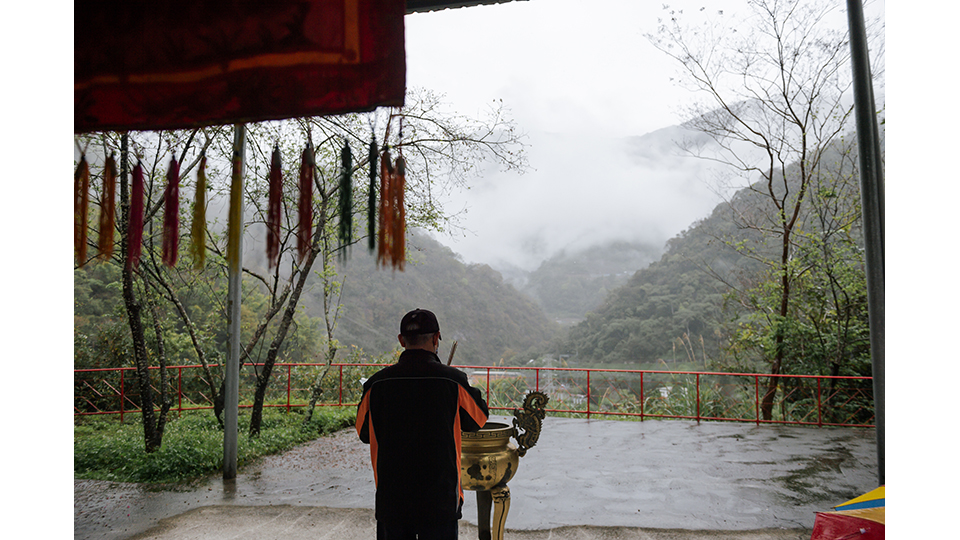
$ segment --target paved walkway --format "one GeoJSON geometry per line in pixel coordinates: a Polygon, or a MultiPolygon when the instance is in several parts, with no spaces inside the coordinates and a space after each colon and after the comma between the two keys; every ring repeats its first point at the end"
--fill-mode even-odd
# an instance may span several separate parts
{"type": "MultiPolygon", "coordinates": [[[[660,539],[740,538],[752,540],[809,539],[816,513],[876,487],[876,451],[874,430],[676,421],[631,422],[547,417],[538,445],[522,459],[516,476],[510,483],[512,502],[507,521],[507,539],[660,539]]],[[[135,485],[75,480],[74,539],[139,540],[233,539],[372,538],[376,527],[372,512],[374,487],[367,452],[351,428],[243,469],[234,483],[214,478],[187,489],[154,491],[135,485]]],[[[476,506],[473,494],[467,491],[460,538],[476,538],[476,506]]],[[[510,422],[494,416],[491,421],[510,422]]]]}

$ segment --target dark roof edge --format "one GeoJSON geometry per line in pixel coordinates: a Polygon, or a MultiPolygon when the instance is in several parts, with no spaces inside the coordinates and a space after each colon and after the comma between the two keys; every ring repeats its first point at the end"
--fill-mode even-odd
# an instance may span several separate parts
{"type": "Polygon", "coordinates": [[[406,0],[406,14],[445,10],[446,9],[498,4],[514,1],[528,1],[526,0],[406,0]]]}

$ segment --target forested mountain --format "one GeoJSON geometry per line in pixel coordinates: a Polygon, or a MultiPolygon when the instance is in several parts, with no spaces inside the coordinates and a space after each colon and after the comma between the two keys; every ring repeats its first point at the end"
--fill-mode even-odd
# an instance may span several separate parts
{"type": "MultiPolygon", "coordinates": [[[[348,260],[341,264],[342,280],[342,313],[335,336],[343,344],[354,344],[375,355],[396,348],[399,322],[403,314],[415,308],[429,309],[438,316],[442,333],[441,355],[445,360],[454,341],[459,342],[454,362],[460,364],[489,365],[521,355],[534,354],[554,337],[559,327],[548,319],[537,304],[504,281],[500,274],[486,265],[464,264],[454,252],[422,232],[412,231],[408,234],[408,262],[403,272],[376,268],[375,259],[361,246],[354,247],[348,260]]],[[[322,298],[319,287],[314,287],[304,301],[308,313],[321,315],[322,298]]]]}
{"type": "Polygon", "coordinates": [[[505,278],[522,292],[528,294],[541,306],[548,317],[566,326],[583,320],[584,316],[598,307],[609,292],[624,284],[637,269],[645,267],[662,255],[662,249],[658,246],[633,242],[615,241],[575,251],[562,251],[546,260],[533,272],[518,273],[505,278]]]}
{"type": "Polygon", "coordinates": [[[715,356],[719,349],[722,323],[721,306],[726,288],[707,271],[707,264],[732,271],[746,262],[713,238],[709,231],[724,224],[724,211],[719,206],[711,216],[699,222],[667,242],[666,251],[659,260],[639,270],[622,286],[611,291],[597,309],[587,314],[586,319],[570,329],[563,347],[581,363],[606,363],[637,368],[642,364],[697,360],[702,362],[704,354],[715,356]]]}
{"type": "MultiPolygon", "coordinates": [[[[435,311],[442,327],[441,355],[445,360],[454,341],[459,341],[455,359],[458,364],[490,365],[520,355],[535,354],[554,338],[560,326],[547,319],[538,304],[503,281],[501,275],[486,265],[464,264],[457,255],[422,232],[409,232],[408,254],[410,259],[403,272],[377,268],[374,260],[363,247],[355,246],[342,268],[341,315],[334,336],[340,346],[337,360],[346,360],[354,346],[362,350],[365,358],[377,357],[396,349],[399,321],[404,313],[418,307],[435,311]]],[[[75,271],[75,367],[107,367],[130,364],[129,329],[125,321],[120,294],[119,271],[111,264],[92,264],[75,271]]],[[[280,362],[323,362],[325,336],[321,277],[314,275],[308,281],[296,327],[280,355],[280,362]]],[[[227,328],[221,299],[227,285],[210,276],[211,281],[182,289],[181,296],[209,350],[208,357],[218,362],[226,357],[227,328]]],[[[163,312],[163,323],[167,353],[172,363],[197,361],[181,321],[172,313],[163,312]]],[[[263,291],[256,292],[255,281],[246,279],[243,312],[245,343],[258,322],[253,318],[254,308],[264,302],[263,291]]],[[[253,359],[259,362],[265,346],[253,350],[253,359]]],[[[260,246],[252,244],[247,248],[251,254],[260,246]]]]}
{"type": "MultiPolygon", "coordinates": [[[[838,140],[823,156],[820,169],[804,195],[807,199],[791,242],[791,264],[787,267],[794,293],[789,319],[777,316],[770,284],[781,279],[775,264],[781,247],[763,223],[774,223],[777,212],[769,210],[769,186],[759,182],[740,191],[669,242],[661,259],[636,272],[625,285],[610,292],[601,305],[567,333],[560,347],[578,363],[636,367],[694,361],[698,365],[756,367],[774,344],[765,341],[777,332],[762,335],[757,329],[764,325],[777,325],[786,346],[792,347],[792,372],[832,374],[868,372],[869,354],[863,260],[855,145],[849,140],[838,140]]],[[[788,182],[788,197],[795,197],[799,190],[788,182]]],[[[791,171],[798,163],[787,168],[787,179],[795,176],[791,171]]]]}

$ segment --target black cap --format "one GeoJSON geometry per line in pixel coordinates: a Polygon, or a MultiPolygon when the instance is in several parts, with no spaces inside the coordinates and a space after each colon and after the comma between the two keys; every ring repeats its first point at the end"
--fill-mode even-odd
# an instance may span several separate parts
{"type": "Polygon", "coordinates": [[[440,332],[439,324],[435,315],[430,311],[418,308],[406,314],[402,319],[400,325],[400,335],[406,335],[432,334],[440,332]]]}

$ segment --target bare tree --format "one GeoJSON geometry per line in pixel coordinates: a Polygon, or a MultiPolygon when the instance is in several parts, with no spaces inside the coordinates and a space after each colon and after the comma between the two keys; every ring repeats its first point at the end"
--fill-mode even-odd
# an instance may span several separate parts
{"type": "MultiPolygon", "coordinates": [[[[776,330],[777,323],[787,317],[793,296],[792,286],[795,278],[790,263],[794,253],[794,236],[812,182],[825,151],[846,129],[853,105],[846,98],[851,86],[847,30],[834,2],[794,0],[749,0],[750,15],[737,17],[715,10],[686,13],[666,7],[656,35],[648,35],[649,41],[680,64],[680,84],[704,98],[687,112],[690,119],[684,126],[708,136],[713,145],[685,143],[684,147],[691,155],[724,163],[746,180],[750,190],[766,205],[764,211],[746,212],[742,205],[732,204],[739,228],[757,233],[764,243],[777,245],[775,257],[761,256],[759,251],[734,237],[727,243],[748,256],[757,256],[777,274],[779,303],[770,318],[776,344],[769,358],[771,375],[780,374],[784,361],[783,333],[776,330]]],[[[771,418],[778,382],[777,377],[770,378],[760,406],[765,420],[771,418]]],[[[874,53],[882,57],[881,29],[875,20],[870,30],[874,40],[874,53]]],[[[876,70],[875,77],[882,77],[882,69],[876,70]]]]}

